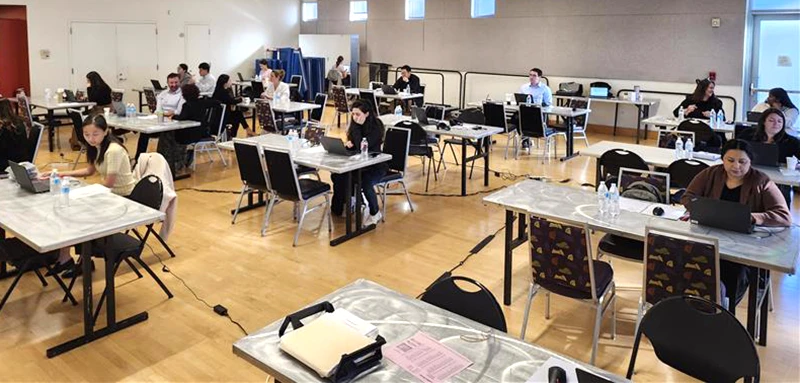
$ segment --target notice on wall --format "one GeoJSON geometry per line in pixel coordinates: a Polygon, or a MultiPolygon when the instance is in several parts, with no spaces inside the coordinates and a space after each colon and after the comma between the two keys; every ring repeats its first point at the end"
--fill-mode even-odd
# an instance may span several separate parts
{"type": "Polygon", "coordinates": [[[791,57],[787,55],[779,55],[777,58],[777,66],[780,67],[790,67],[792,66],[791,57]]]}

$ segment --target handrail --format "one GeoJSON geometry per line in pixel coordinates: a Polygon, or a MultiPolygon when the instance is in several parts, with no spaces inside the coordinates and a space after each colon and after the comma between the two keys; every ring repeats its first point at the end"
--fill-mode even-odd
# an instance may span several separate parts
{"type": "MultiPolygon", "coordinates": [[[[412,70],[417,73],[430,74],[439,75],[442,81],[441,98],[441,103],[444,104],[445,102],[445,78],[444,74],[440,73],[441,71],[434,69],[416,68],[412,70]],[[435,70],[440,72],[434,72],[435,70]]],[[[399,73],[400,69],[399,67],[395,69],[396,76],[399,73]]],[[[461,78],[460,72],[455,72],[458,73],[461,78]]],[[[460,88],[459,90],[459,96],[460,94],[460,88]]],[[[451,71],[454,72],[456,71],[451,71]]]]}
{"type": "MultiPolygon", "coordinates": [[[[480,72],[468,71],[464,73],[463,86],[464,90],[462,95],[461,100],[460,108],[463,108],[466,103],[465,96],[466,98],[466,82],[468,74],[484,75],[495,76],[518,77],[525,77],[527,76],[516,74],[499,73],[487,72],[480,72]]],[[[545,80],[545,84],[549,86],[549,80],[545,75],[540,77],[545,80]]]]}
{"type": "MultiPolygon", "coordinates": [[[[687,96],[691,95],[688,93],[676,92],[662,91],[648,90],[640,89],[639,92],[641,93],[660,94],[664,95],[687,96]]],[[[730,99],[733,103],[734,112],[733,113],[733,120],[735,121],[737,117],[738,107],[736,99],[731,96],[721,95],[716,95],[717,98],[723,99],[730,99]]],[[[622,92],[634,92],[634,89],[620,89],[616,95],[618,99],[622,92]]]]}

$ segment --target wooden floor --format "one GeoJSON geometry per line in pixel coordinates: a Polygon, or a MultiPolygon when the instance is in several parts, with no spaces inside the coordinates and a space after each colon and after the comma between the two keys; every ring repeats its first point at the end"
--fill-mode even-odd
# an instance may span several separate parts
{"type": "MultiPolygon", "coordinates": [[[[199,301],[176,277],[180,277],[205,302],[227,306],[231,316],[251,332],[356,279],[364,277],[414,297],[442,273],[457,264],[476,243],[503,226],[503,210],[481,203],[482,194],[457,198],[460,173],[453,163],[429,192],[449,196],[423,196],[425,182],[419,160],[411,159],[409,173],[414,213],[402,196],[389,197],[387,221],[369,234],[334,248],[328,246],[328,232],[315,233],[320,213],[312,213],[295,249],[291,244],[295,228],[289,204],[276,207],[266,238],[259,235],[264,210],[243,213],[232,226],[230,212],[241,186],[235,160],[225,168],[217,157],[213,163],[202,157],[192,178],[177,182],[179,199],[177,227],[168,241],[178,256],[172,260],[155,241],[149,242],[176,276],[163,273],[154,254],[147,250],[145,257],[176,296],[170,301],[150,278],[137,279],[125,268],[117,278],[118,319],[146,310],[151,315],[148,321],[58,357],[47,360],[44,350],[82,333],[81,308],[60,303],[62,294],[54,283],[43,289],[34,275],[25,276],[0,315],[0,381],[264,381],[266,374],[232,354],[232,343],[243,336],[239,329],[199,301]],[[213,193],[196,191],[189,188],[222,191],[213,193]]],[[[795,276],[774,274],[775,310],[769,314],[769,347],[758,347],[764,381],[800,381],[800,284],[795,276]]],[[[534,300],[526,341],[587,362],[591,352],[592,317],[584,306],[571,300],[553,296],[551,320],[544,320],[544,299],[534,300]]],[[[499,137],[491,158],[492,171],[543,176],[577,187],[584,182],[594,183],[594,160],[583,157],[542,165],[539,156],[524,156],[516,161],[503,159],[504,137],[499,137]]],[[[624,376],[630,356],[639,289],[619,292],[617,339],[609,339],[610,323],[607,315],[603,325],[596,365],[624,376]]],[[[496,297],[502,298],[502,234],[456,272],[476,279],[490,288],[496,297]]],[[[515,252],[512,306],[503,307],[511,336],[519,333],[530,278],[525,246],[515,252]]],[[[644,344],[637,363],[636,381],[685,381],[690,379],[658,363],[649,345],[644,344]]],[[[641,279],[641,265],[616,260],[613,264],[618,286],[638,286],[641,279]]],[[[468,183],[469,192],[485,191],[509,184],[513,181],[493,176],[489,188],[483,187],[477,164],[474,179],[468,183]]],[[[49,153],[44,142],[37,163],[41,166],[58,160],[58,152],[49,153]]],[[[102,264],[94,276],[96,293],[102,288],[102,264]]],[[[135,151],[136,135],[126,142],[130,153],[135,151]]],[[[800,203],[791,208],[796,222],[800,219],[800,203]]],[[[591,133],[590,141],[616,138],[591,133]]],[[[0,280],[0,292],[8,288],[11,280],[0,280]]],[[[342,220],[334,220],[335,234],[341,232],[342,220]]],[[[76,152],[66,151],[66,159],[75,159],[76,152]]],[[[66,148],[67,128],[60,139],[66,148]]],[[[745,309],[740,309],[740,320],[744,321],[745,309]]],[[[631,142],[630,136],[615,139],[631,142]]],[[[333,120],[328,110],[325,120],[333,120]]]]}

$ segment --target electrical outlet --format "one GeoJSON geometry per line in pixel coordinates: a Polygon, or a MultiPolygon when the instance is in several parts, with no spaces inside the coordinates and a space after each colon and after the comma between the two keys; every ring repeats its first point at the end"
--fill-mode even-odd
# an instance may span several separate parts
{"type": "Polygon", "coordinates": [[[715,17],[711,19],[711,27],[714,28],[719,28],[721,25],[721,20],[719,17],[715,17]]]}

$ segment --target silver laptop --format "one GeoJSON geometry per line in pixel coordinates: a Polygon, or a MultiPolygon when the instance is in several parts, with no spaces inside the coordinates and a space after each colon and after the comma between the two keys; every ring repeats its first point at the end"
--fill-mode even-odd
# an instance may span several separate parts
{"type": "Polygon", "coordinates": [[[23,189],[33,193],[42,193],[49,192],[49,180],[31,179],[31,178],[26,168],[13,161],[8,162],[11,168],[15,178],[20,187],[23,189]]]}

